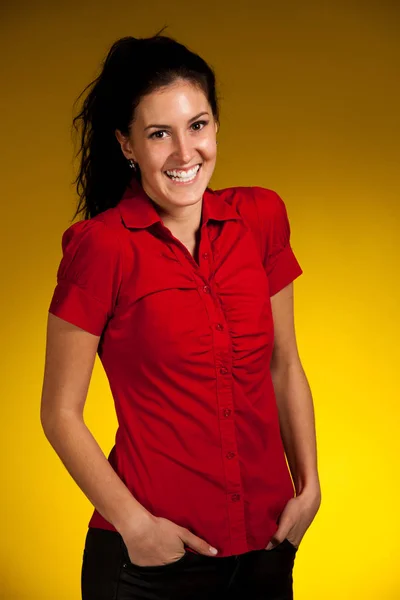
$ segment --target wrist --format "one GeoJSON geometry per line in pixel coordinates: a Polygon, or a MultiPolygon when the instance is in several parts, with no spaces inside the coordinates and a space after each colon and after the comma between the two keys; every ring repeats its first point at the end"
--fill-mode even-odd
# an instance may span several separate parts
{"type": "Polygon", "coordinates": [[[318,481],[309,482],[302,487],[300,492],[296,493],[296,497],[300,497],[309,503],[320,506],[319,505],[321,502],[321,488],[318,481]]]}
{"type": "Polygon", "coordinates": [[[319,479],[317,474],[312,476],[303,478],[299,481],[295,483],[296,495],[309,496],[311,497],[321,495],[321,489],[319,479]]]}
{"type": "Polygon", "coordinates": [[[127,516],[122,520],[113,524],[122,537],[130,535],[138,536],[145,532],[151,526],[156,522],[156,517],[143,507],[140,509],[135,509],[131,511],[127,511],[127,516]]]}

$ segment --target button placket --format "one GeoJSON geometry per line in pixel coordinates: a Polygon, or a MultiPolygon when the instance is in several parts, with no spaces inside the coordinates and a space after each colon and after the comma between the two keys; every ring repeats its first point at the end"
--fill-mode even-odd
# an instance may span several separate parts
{"type": "Polygon", "coordinates": [[[199,257],[199,266],[194,260],[187,249],[177,240],[175,246],[180,245],[188,260],[184,260],[181,253],[175,252],[181,260],[182,265],[196,267],[192,271],[193,278],[201,281],[198,288],[204,303],[210,323],[214,323],[211,331],[215,365],[216,385],[217,413],[220,423],[220,437],[223,466],[226,484],[225,488],[229,526],[231,533],[231,554],[242,552],[243,544],[247,542],[244,512],[244,504],[242,500],[242,483],[237,448],[233,403],[232,358],[233,352],[229,329],[226,323],[222,305],[216,289],[211,288],[210,281],[212,276],[211,263],[211,254],[208,250],[209,240],[205,227],[200,240],[199,257]]]}
{"type": "Polygon", "coordinates": [[[201,236],[199,244],[199,271],[205,279],[209,279],[210,275],[211,263],[212,259],[212,255],[210,247],[210,243],[207,226],[203,226],[202,229],[201,236]]]}
{"type": "Polygon", "coordinates": [[[242,483],[238,457],[235,426],[233,406],[232,353],[232,346],[228,328],[220,322],[225,319],[216,297],[215,312],[222,316],[217,322],[214,329],[217,390],[217,400],[221,408],[218,412],[220,423],[222,458],[226,481],[227,505],[231,531],[231,552],[233,553],[241,547],[246,539],[246,534],[244,512],[244,505],[242,499],[242,483]]]}
{"type": "Polygon", "coordinates": [[[200,236],[198,252],[199,260],[199,265],[196,261],[186,246],[182,243],[180,239],[176,238],[169,229],[163,224],[159,224],[159,230],[162,237],[170,242],[175,248],[181,250],[177,254],[172,247],[171,249],[183,266],[185,262],[189,261],[190,265],[194,268],[194,272],[204,280],[207,281],[210,275],[210,264],[212,256],[208,231],[206,226],[202,226],[200,236]],[[183,261],[182,253],[187,260],[183,261]]]}

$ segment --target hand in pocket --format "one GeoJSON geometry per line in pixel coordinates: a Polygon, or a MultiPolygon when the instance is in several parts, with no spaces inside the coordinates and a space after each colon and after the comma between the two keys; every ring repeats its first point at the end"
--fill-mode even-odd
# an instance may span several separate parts
{"type": "Polygon", "coordinates": [[[185,554],[185,544],[201,554],[209,556],[215,556],[215,553],[211,552],[209,544],[205,541],[188,530],[163,517],[156,517],[152,516],[145,525],[141,524],[140,531],[136,528],[129,532],[126,531],[121,533],[127,550],[129,559],[132,564],[141,567],[161,566],[172,564],[180,560],[185,554]]]}

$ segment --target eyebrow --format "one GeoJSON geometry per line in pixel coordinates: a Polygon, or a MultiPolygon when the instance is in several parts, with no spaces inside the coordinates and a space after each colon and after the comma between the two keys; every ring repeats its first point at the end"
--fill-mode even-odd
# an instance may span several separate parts
{"type": "MultiPolygon", "coordinates": [[[[163,128],[168,128],[172,127],[170,125],[162,124],[150,124],[144,128],[144,132],[145,131],[150,128],[154,127],[163,128]]],[[[206,111],[203,111],[188,121],[189,124],[196,120],[197,119],[201,116],[207,114],[207,115],[210,114],[206,111]]]]}

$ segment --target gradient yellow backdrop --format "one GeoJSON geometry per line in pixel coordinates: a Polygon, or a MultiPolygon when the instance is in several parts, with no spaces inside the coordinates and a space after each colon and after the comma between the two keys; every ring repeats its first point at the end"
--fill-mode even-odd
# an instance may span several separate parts
{"type": "MultiPolygon", "coordinates": [[[[1,157],[2,349],[1,458],[2,462],[0,598],[8,600],[79,600],[83,543],[92,507],[63,466],[46,439],[40,425],[39,411],[44,361],[46,318],[61,253],[61,234],[69,225],[77,201],[71,182],[75,174],[70,133],[73,101],[94,76],[112,41],[125,35],[148,36],[167,24],[166,32],[202,55],[216,70],[222,104],[217,165],[210,187],[258,185],[275,189],[286,202],[292,229],[292,245],[305,273],[295,283],[296,328],[301,358],[310,383],[315,404],[322,499],[320,511],[302,541],[294,567],[295,600],[391,600],[400,599],[399,550],[399,352],[399,95],[399,3],[389,1],[363,2],[211,2],[114,1],[17,2],[1,4],[1,157]]],[[[86,422],[107,455],[114,442],[116,422],[112,398],[101,364],[97,359],[85,412],[86,422]]]]}

